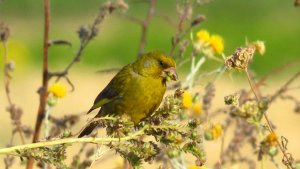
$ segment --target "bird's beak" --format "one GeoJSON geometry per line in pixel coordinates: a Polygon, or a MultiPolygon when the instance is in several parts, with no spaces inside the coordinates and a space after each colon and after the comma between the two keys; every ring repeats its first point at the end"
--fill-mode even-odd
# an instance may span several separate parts
{"type": "Polygon", "coordinates": [[[174,67],[169,67],[171,68],[164,69],[162,74],[162,78],[163,76],[166,80],[167,78],[167,81],[172,81],[170,80],[177,81],[178,79],[178,78],[176,70],[174,67]]]}

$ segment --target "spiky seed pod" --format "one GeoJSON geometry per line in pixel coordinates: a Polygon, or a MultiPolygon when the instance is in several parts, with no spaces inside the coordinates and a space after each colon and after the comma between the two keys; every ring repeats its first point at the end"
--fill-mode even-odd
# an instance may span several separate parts
{"type": "Polygon", "coordinates": [[[245,70],[247,69],[249,64],[251,61],[253,57],[254,51],[255,53],[255,48],[253,47],[247,47],[243,48],[237,48],[236,51],[232,55],[225,59],[225,64],[228,69],[245,70]]]}

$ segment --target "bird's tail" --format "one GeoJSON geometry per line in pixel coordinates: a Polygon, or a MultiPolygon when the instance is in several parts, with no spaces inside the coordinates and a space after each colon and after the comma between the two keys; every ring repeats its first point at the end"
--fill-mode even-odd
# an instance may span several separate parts
{"type": "Polygon", "coordinates": [[[83,130],[83,132],[82,130],[78,137],[79,138],[84,137],[82,136],[89,135],[91,132],[92,134],[92,132],[98,125],[98,123],[96,122],[91,122],[93,123],[89,123],[88,126],[86,126],[83,130]]]}

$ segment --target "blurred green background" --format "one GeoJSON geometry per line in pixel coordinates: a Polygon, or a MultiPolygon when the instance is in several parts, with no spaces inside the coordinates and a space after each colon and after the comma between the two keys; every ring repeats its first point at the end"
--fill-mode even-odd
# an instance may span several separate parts
{"type": "MultiPolygon", "coordinates": [[[[194,29],[194,32],[202,28],[209,30],[212,33],[220,34],[225,39],[225,54],[229,55],[238,47],[244,44],[246,37],[249,41],[260,40],[265,41],[267,50],[264,56],[256,58],[253,67],[256,72],[260,73],[264,73],[272,68],[288,62],[300,57],[300,8],[294,7],[292,0],[285,1],[279,0],[217,0],[195,8],[194,12],[198,14],[204,14],[207,19],[201,26],[194,29]]],[[[25,70],[33,68],[41,68],[42,56],[43,22],[43,2],[35,0],[2,0],[0,3],[0,21],[4,22],[9,25],[12,31],[12,35],[9,46],[10,54],[10,58],[14,59],[17,65],[18,69],[25,70]]],[[[119,67],[134,60],[137,54],[141,31],[140,26],[116,14],[108,17],[103,24],[101,24],[99,34],[86,49],[83,56],[81,66],[84,67],[93,67],[99,69],[110,67],[119,67]]],[[[50,63],[51,69],[58,70],[62,69],[65,64],[69,62],[78,47],[79,41],[76,32],[81,25],[86,25],[92,22],[104,0],[75,0],[71,1],[55,0],[51,0],[51,39],[63,39],[72,42],[72,47],[62,46],[55,46],[50,48],[50,63]]],[[[159,49],[166,52],[170,51],[171,37],[176,33],[176,28],[169,24],[159,17],[155,17],[150,26],[146,50],[159,49]]],[[[176,13],[176,0],[158,0],[158,7],[157,12],[161,14],[168,15],[172,20],[176,21],[178,17],[176,13]]],[[[144,18],[147,10],[148,4],[139,2],[136,0],[128,0],[129,6],[128,14],[140,18],[144,18]]]]}

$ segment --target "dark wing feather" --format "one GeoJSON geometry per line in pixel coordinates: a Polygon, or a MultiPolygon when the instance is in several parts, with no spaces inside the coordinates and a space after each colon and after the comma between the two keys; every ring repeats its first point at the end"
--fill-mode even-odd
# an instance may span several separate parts
{"type": "Polygon", "coordinates": [[[99,94],[96,98],[94,102],[94,104],[88,112],[89,113],[95,109],[96,109],[116,99],[121,98],[124,93],[124,92],[128,86],[128,83],[131,81],[132,77],[133,70],[131,64],[129,64],[121,69],[114,77],[109,83],[99,94]]]}

